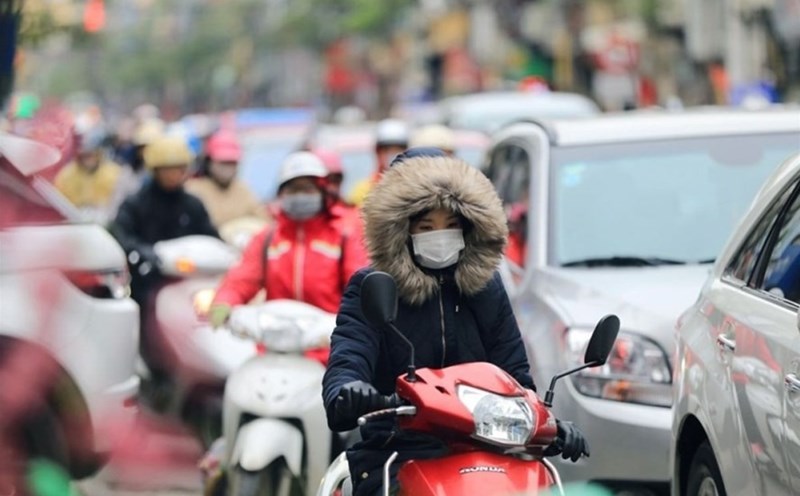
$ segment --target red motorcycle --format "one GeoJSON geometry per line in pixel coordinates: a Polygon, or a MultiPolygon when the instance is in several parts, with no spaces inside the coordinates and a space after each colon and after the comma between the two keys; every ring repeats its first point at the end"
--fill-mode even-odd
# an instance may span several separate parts
{"type": "MultiPolygon", "coordinates": [[[[478,494],[482,496],[549,493],[555,486],[563,495],[563,489],[557,469],[543,456],[545,451],[557,438],[556,420],[550,411],[555,385],[558,379],[587,368],[600,366],[605,363],[619,330],[619,319],[611,314],[599,320],[585,353],[584,365],[554,376],[543,401],[535,392],[524,388],[506,372],[491,363],[467,363],[440,369],[415,369],[413,346],[393,324],[397,309],[396,285],[391,275],[375,271],[366,277],[361,288],[363,313],[373,326],[394,331],[411,347],[411,361],[408,372],[397,379],[396,392],[398,406],[370,413],[359,418],[359,426],[377,418],[397,417],[400,429],[435,435],[447,443],[450,453],[442,458],[406,461],[397,475],[400,495],[433,496],[478,494]]],[[[318,496],[349,496],[351,487],[346,458],[342,454],[329,468],[319,488],[318,496]]],[[[389,469],[397,456],[395,452],[384,465],[384,494],[388,496],[390,483],[389,469]]]]}

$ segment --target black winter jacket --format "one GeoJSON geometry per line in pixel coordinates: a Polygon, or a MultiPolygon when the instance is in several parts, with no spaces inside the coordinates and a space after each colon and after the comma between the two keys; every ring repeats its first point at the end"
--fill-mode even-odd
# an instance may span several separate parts
{"type": "Polygon", "coordinates": [[[152,246],[157,242],[190,235],[206,235],[219,237],[217,230],[212,224],[205,208],[199,199],[181,189],[169,192],[162,189],[152,178],[148,178],[139,190],[130,196],[122,203],[110,228],[111,232],[128,255],[136,251],[140,257],[129,257],[132,267],[134,298],[141,297],[144,290],[143,281],[135,267],[145,261],[155,265],[156,259],[152,246]]]}
{"type": "MultiPolygon", "coordinates": [[[[371,268],[361,270],[354,275],[344,293],[332,339],[330,359],[323,381],[323,397],[329,425],[334,430],[349,429],[353,425],[338,425],[333,413],[335,401],[343,384],[358,380],[369,382],[386,396],[394,392],[396,378],[405,372],[410,358],[410,349],[394,332],[371,328],[360,310],[360,285],[371,270],[387,271],[396,280],[399,298],[396,326],[415,346],[417,368],[439,368],[467,362],[485,361],[497,364],[525,387],[534,388],[521,336],[506,293],[496,269],[501,260],[508,232],[505,212],[491,182],[477,170],[459,160],[441,157],[408,158],[386,171],[367,197],[362,209],[366,245],[371,259],[371,268]],[[416,264],[410,246],[410,218],[436,208],[447,209],[461,217],[465,245],[455,265],[443,270],[427,270],[416,264]]],[[[357,495],[373,494],[380,488],[383,463],[394,450],[400,454],[392,470],[397,471],[404,460],[440,456],[446,453],[445,445],[433,437],[398,430],[394,422],[387,420],[368,424],[361,429],[362,440],[346,452],[357,495]]]]}
{"type": "Polygon", "coordinates": [[[111,228],[112,233],[127,253],[134,251],[150,251],[156,242],[191,235],[206,235],[219,237],[218,232],[211,223],[208,213],[200,200],[182,189],[169,192],[161,189],[153,179],[148,179],[137,192],[127,198],[120,207],[111,228]]]}
{"type": "MultiPolygon", "coordinates": [[[[396,324],[398,328],[415,346],[417,368],[439,368],[467,362],[486,361],[501,367],[525,387],[535,389],[521,336],[505,290],[498,273],[483,291],[471,296],[462,295],[454,283],[451,272],[438,271],[441,282],[440,291],[432,298],[417,307],[400,302],[396,324]]],[[[323,393],[329,426],[334,430],[345,430],[354,426],[333,425],[333,405],[342,385],[355,380],[360,380],[373,384],[383,395],[394,393],[396,378],[405,372],[410,359],[409,347],[393,331],[377,331],[367,323],[360,306],[360,286],[364,277],[374,269],[362,269],[353,276],[344,295],[332,339],[330,360],[323,381],[323,393]]],[[[382,422],[362,427],[362,441],[347,452],[351,471],[356,480],[358,494],[369,494],[379,487],[382,465],[394,449],[401,452],[396,468],[405,459],[442,455],[444,447],[433,440],[397,432],[392,422],[382,422]]]]}

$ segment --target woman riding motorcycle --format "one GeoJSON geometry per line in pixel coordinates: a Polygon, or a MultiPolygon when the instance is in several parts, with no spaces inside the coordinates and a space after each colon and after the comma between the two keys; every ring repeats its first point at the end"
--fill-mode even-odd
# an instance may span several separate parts
{"type": "Polygon", "coordinates": [[[278,198],[280,206],[275,225],[267,228],[252,239],[244,252],[240,263],[229,271],[218,290],[209,313],[210,323],[217,328],[226,322],[234,306],[248,303],[263,287],[267,299],[293,299],[311,304],[328,312],[336,312],[346,283],[354,272],[368,263],[360,237],[351,233],[347,223],[342,222],[337,211],[330,208],[330,202],[325,187],[325,178],[328,172],[321,160],[311,152],[294,152],[287,157],[281,168],[278,198]]]}
{"type": "MultiPolygon", "coordinates": [[[[399,299],[396,327],[415,345],[416,367],[440,368],[467,362],[486,361],[501,367],[525,387],[535,390],[520,333],[497,269],[509,234],[503,207],[489,179],[459,159],[414,153],[413,149],[398,157],[367,197],[363,208],[366,242],[372,266],[356,273],[345,291],[332,338],[330,362],[323,380],[323,395],[329,427],[337,432],[355,428],[358,416],[386,406],[386,396],[394,394],[396,378],[405,371],[410,359],[410,349],[399,336],[371,327],[361,311],[360,286],[366,275],[375,270],[389,273],[396,281],[399,299]]],[[[443,456],[447,448],[436,438],[399,430],[392,420],[377,420],[361,427],[362,440],[346,452],[356,495],[373,495],[380,489],[382,468],[391,452],[400,452],[393,469],[393,477],[404,460],[443,456]]],[[[558,422],[562,456],[575,460],[590,451],[579,430],[569,422],[558,422]]],[[[556,447],[547,454],[556,454],[556,447]]]]}

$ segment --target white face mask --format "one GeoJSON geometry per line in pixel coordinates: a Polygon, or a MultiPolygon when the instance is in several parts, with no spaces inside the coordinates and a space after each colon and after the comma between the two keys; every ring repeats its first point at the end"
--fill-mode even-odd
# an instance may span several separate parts
{"type": "Polygon", "coordinates": [[[462,229],[448,229],[444,230],[438,230],[412,235],[412,239],[413,249],[416,261],[422,266],[431,269],[440,269],[451,266],[457,263],[461,252],[465,247],[462,229]]]}
{"type": "Polygon", "coordinates": [[[322,209],[323,201],[321,193],[295,193],[283,196],[281,200],[281,207],[284,213],[293,220],[301,221],[309,219],[319,213],[322,209]]]}

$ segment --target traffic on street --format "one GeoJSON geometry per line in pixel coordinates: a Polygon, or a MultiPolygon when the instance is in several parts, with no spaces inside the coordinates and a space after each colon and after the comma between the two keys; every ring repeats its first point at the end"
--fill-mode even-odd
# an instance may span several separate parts
{"type": "Polygon", "coordinates": [[[384,2],[303,0],[0,0],[0,496],[525,496],[788,496],[800,494],[800,1],[686,1],[393,0],[384,2]]]}

